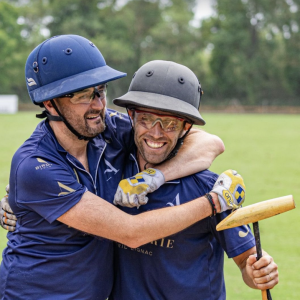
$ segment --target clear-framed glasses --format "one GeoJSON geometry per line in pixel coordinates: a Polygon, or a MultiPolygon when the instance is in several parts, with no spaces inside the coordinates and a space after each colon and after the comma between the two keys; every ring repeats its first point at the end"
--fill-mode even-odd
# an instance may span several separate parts
{"type": "Polygon", "coordinates": [[[162,129],[166,132],[173,132],[178,131],[183,129],[186,122],[189,122],[185,119],[180,117],[168,115],[159,114],[151,112],[141,110],[137,109],[130,109],[135,112],[134,115],[134,119],[136,123],[148,129],[150,129],[154,126],[159,122],[161,125],[162,129]]]}
{"type": "Polygon", "coordinates": [[[96,96],[102,100],[106,98],[107,90],[107,84],[104,84],[94,87],[87,88],[83,90],[61,96],[62,97],[66,97],[70,98],[70,102],[74,104],[90,104],[91,102],[95,97],[96,96]]]}

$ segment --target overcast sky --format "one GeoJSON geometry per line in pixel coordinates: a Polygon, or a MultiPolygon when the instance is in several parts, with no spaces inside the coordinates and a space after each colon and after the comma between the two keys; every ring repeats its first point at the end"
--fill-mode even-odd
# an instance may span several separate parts
{"type": "Polygon", "coordinates": [[[195,8],[195,17],[193,23],[192,21],[192,25],[198,27],[200,24],[201,20],[202,20],[209,17],[213,14],[213,10],[212,5],[214,0],[197,0],[196,2],[197,4],[195,8]]]}
{"type": "Polygon", "coordinates": [[[210,17],[211,16],[213,12],[212,5],[212,1],[210,0],[198,0],[197,3],[196,9],[196,13],[195,15],[196,19],[200,20],[204,18],[210,17]]]}

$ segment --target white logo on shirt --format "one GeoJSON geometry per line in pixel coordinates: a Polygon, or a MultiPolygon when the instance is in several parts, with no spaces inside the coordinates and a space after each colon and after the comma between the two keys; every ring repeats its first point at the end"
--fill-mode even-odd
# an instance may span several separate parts
{"type": "Polygon", "coordinates": [[[238,231],[240,232],[238,233],[241,238],[243,238],[247,236],[249,232],[249,227],[245,227],[247,228],[247,231],[246,232],[242,231],[238,231]]]}
{"type": "Polygon", "coordinates": [[[41,163],[40,165],[36,166],[35,167],[36,170],[43,170],[47,168],[49,168],[53,165],[44,160],[40,158],[36,158],[36,160],[40,163],[41,163]]]}
{"type": "Polygon", "coordinates": [[[176,206],[180,205],[180,202],[179,193],[178,193],[172,202],[169,202],[165,205],[169,206],[167,205],[172,206],[176,206]]]}
{"type": "MultiPolygon", "coordinates": [[[[118,173],[119,170],[115,169],[105,158],[104,160],[105,164],[109,167],[104,171],[104,174],[108,172],[109,173],[114,172],[114,175],[118,173]]],[[[107,181],[112,178],[110,177],[107,179],[107,181]]]]}

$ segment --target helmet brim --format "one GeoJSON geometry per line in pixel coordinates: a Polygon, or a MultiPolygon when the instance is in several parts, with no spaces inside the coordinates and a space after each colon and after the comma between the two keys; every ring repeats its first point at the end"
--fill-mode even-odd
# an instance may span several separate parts
{"type": "Polygon", "coordinates": [[[185,117],[190,120],[196,125],[205,125],[206,122],[204,120],[197,109],[192,105],[181,100],[176,98],[160,94],[146,92],[136,91],[130,91],[122,96],[114,99],[113,102],[116,105],[122,107],[139,107],[150,108],[164,111],[172,113],[175,115],[185,117]]]}
{"type": "Polygon", "coordinates": [[[40,103],[44,101],[54,99],[69,93],[78,91],[86,88],[115,80],[126,76],[127,74],[116,70],[106,65],[106,66],[99,67],[91,70],[87,71],[53,82],[31,91],[30,92],[31,99],[36,103],[40,103]]]}

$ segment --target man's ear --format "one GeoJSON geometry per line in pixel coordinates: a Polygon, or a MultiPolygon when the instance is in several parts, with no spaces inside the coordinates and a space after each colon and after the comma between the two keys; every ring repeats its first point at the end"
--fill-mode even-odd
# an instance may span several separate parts
{"type": "Polygon", "coordinates": [[[53,106],[51,102],[51,100],[48,100],[43,102],[44,106],[48,111],[50,107],[51,109],[53,106]]]}
{"type": "Polygon", "coordinates": [[[131,120],[132,127],[134,127],[134,120],[133,122],[134,116],[134,110],[132,109],[127,109],[128,114],[131,120]]]}
{"type": "Polygon", "coordinates": [[[194,124],[186,123],[184,127],[184,131],[186,131],[190,129],[193,125],[194,124]]]}
{"type": "MultiPolygon", "coordinates": [[[[51,115],[58,116],[58,115],[51,102],[51,100],[47,100],[43,102],[45,108],[51,115]]],[[[54,98],[53,100],[55,100],[54,98]]]]}
{"type": "Polygon", "coordinates": [[[194,125],[186,122],[185,124],[181,135],[180,138],[184,136],[189,129],[194,125]]]}
{"type": "Polygon", "coordinates": [[[128,114],[131,119],[132,121],[133,119],[133,117],[134,111],[130,109],[127,109],[128,114]]]}

